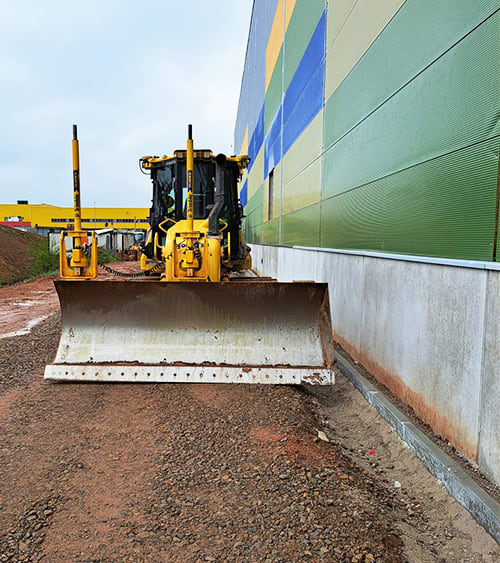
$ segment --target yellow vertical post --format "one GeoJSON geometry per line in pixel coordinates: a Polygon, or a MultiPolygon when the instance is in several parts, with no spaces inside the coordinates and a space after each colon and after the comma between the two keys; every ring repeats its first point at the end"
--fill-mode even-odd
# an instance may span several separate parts
{"type": "Polygon", "coordinates": [[[74,200],[74,231],[81,231],[81,214],[80,191],[79,162],[79,146],[77,136],[77,126],[73,125],[72,155],[73,167],[73,178],[74,200]]]}
{"type": "Polygon", "coordinates": [[[91,249],[90,266],[82,247],[82,237],[88,236],[88,232],[82,230],[80,190],[79,157],[79,146],[77,136],[77,126],[73,124],[72,154],[73,170],[74,221],[74,226],[72,231],[67,231],[61,230],[60,241],[60,275],[62,279],[81,280],[87,280],[97,277],[98,271],[98,265],[97,242],[95,235],[95,231],[92,232],[92,245],[91,249]],[[71,254],[71,258],[68,265],[66,254],[65,236],[73,237],[73,248],[71,254]]]}
{"type": "MultiPolygon", "coordinates": [[[[77,126],[73,125],[72,153],[73,167],[74,212],[74,229],[75,233],[81,232],[81,213],[80,190],[79,159],[79,146],[77,136],[77,126]]],[[[74,236],[73,249],[70,265],[77,268],[85,268],[88,264],[82,250],[81,241],[81,236],[74,236]]]]}
{"type": "Polygon", "coordinates": [[[192,233],[194,229],[193,222],[194,215],[193,214],[194,201],[193,188],[194,161],[192,131],[192,126],[190,123],[188,127],[187,152],[186,157],[186,175],[187,185],[186,208],[187,231],[192,233]]]}

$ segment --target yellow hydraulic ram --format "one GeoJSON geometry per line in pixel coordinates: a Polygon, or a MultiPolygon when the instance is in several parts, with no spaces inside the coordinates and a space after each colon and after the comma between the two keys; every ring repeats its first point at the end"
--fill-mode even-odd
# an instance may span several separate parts
{"type": "Polygon", "coordinates": [[[194,203],[193,186],[194,162],[193,149],[192,126],[190,123],[188,126],[187,153],[186,153],[187,197],[186,207],[187,211],[186,215],[187,221],[187,231],[193,233],[193,221],[194,217],[193,212],[194,203]]]}
{"type": "Polygon", "coordinates": [[[188,278],[194,278],[196,269],[200,268],[199,260],[195,255],[194,247],[195,243],[200,237],[200,233],[194,230],[194,202],[193,187],[194,165],[193,143],[192,130],[192,125],[188,124],[188,133],[186,159],[186,182],[187,186],[186,203],[186,230],[182,234],[187,244],[187,250],[185,253],[180,266],[186,274],[188,278]]]}
{"type": "Polygon", "coordinates": [[[61,230],[60,241],[60,277],[64,279],[77,280],[87,280],[97,277],[98,271],[98,263],[97,246],[95,232],[82,231],[81,220],[80,183],[79,150],[77,135],[77,126],[73,125],[72,155],[73,165],[73,183],[74,205],[74,227],[72,231],[67,231],[61,230]],[[82,247],[82,239],[89,236],[91,234],[91,256],[89,264],[82,247]],[[67,260],[65,241],[65,236],[73,237],[73,247],[69,264],[67,260]]]}

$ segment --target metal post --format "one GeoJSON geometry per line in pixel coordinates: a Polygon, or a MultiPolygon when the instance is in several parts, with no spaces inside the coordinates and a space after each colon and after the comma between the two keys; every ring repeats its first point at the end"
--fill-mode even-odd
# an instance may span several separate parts
{"type": "Polygon", "coordinates": [[[193,150],[192,127],[190,123],[188,126],[187,153],[186,158],[187,192],[186,209],[187,231],[192,233],[194,229],[193,224],[193,209],[194,205],[193,186],[194,159],[193,150]]]}
{"type": "Polygon", "coordinates": [[[88,264],[86,257],[84,256],[81,244],[82,243],[81,234],[82,229],[81,222],[80,180],[79,169],[79,147],[77,135],[77,126],[73,125],[72,153],[73,167],[73,179],[74,201],[74,232],[73,249],[70,264],[80,276],[84,269],[88,264]]]}
{"type": "MultiPolygon", "coordinates": [[[[60,275],[62,279],[83,280],[97,278],[98,263],[97,258],[97,245],[95,235],[95,231],[92,232],[92,247],[91,251],[90,266],[82,248],[82,237],[88,236],[88,232],[82,230],[81,206],[80,193],[79,152],[79,147],[77,135],[77,126],[73,125],[72,153],[73,171],[74,220],[73,230],[68,232],[61,229],[60,240],[60,275]],[[68,265],[66,254],[65,236],[73,237],[73,247],[70,260],[68,265]]],[[[95,216],[95,201],[94,203],[94,218],[95,216]]]]}
{"type": "MultiPolygon", "coordinates": [[[[80,190],[79,163],[79,146],[77,136],[77,125],[73,125],[72,155],[73,163],[73,177],[74,199],[74,231],[81,231],[81,213],[80,190]]],[[[75,243],[76,247],[80,247],[81,242],[79,238],[75,238],[75,243]]]]}

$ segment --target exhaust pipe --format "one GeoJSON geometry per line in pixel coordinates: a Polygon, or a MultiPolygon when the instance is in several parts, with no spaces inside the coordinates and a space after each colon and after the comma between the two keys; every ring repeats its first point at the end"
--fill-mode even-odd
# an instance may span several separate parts
{"type": "Polygon", "coordinates": [[[208,236],[213,237],[219,236],[219,226],[218,221],[224,205],[225,195],[225,184],[224,180],[226,157],[223,153],[217,155],[216,160],[216,190],[215,205],[211,211],[208,219],[209,221],[208,236]]]}

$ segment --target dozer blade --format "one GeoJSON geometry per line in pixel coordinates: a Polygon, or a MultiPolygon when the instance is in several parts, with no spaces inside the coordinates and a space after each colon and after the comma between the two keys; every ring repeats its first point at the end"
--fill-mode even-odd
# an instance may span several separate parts
{"type": "Polygon", "coordinates": [[[301,383],[333,384],[333,344],[327,285],[309,282],[287,283],[264,281],[215,283],[140,281],[114,281],[90,282],[55,281],[62,312],[62,332],[55,363],[46,366],[44,378],[73,381],[130,382],[237,382],[246,383],[295,384],[301,383]]]}

